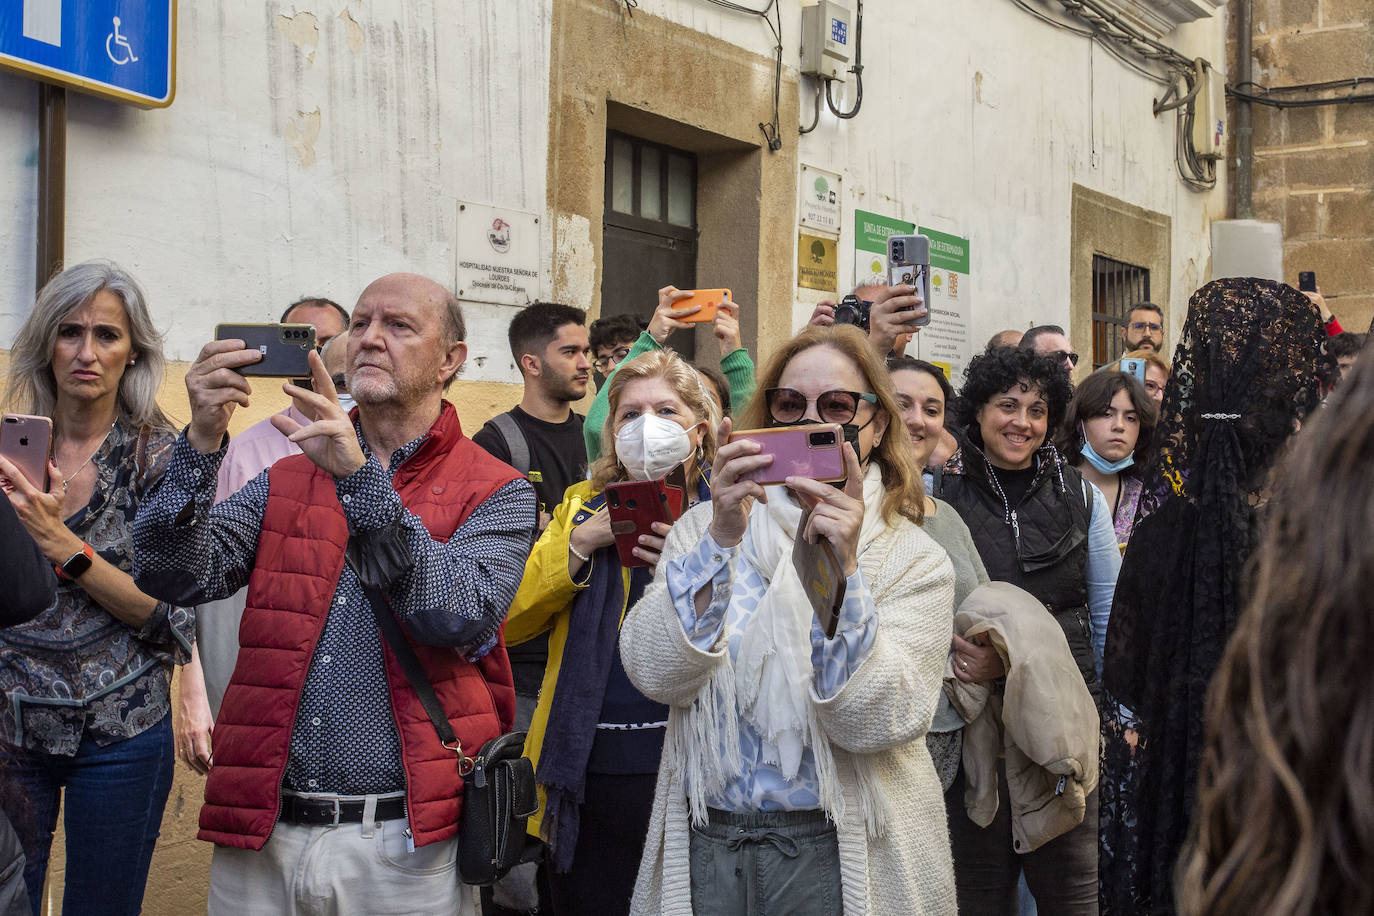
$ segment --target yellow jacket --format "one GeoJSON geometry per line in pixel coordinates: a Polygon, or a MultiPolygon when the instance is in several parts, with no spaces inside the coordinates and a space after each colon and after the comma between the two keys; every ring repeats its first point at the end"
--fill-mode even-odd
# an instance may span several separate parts
{"type": "MultiPolygon", "coordinates": [[[[508,644],[519,644],[551,630],[548,649],[548,661],[537,704],[528,732],[524,750],[537,769],[540,754],[569,631],[570,614],[575,596],[586,584],[591,565],[584,566],[582,572],[583,583],[574,582],[568,571],[569,545],[572,529],[598,511],[605,511],[604,505],[587,513],[583,511],[584,503],[598,495],[587,480],[570,486],[545,531],[534,546],[506,620],[505,635],[508,644]]],[[[539,790],[540,810],[528,823],[527,833],[540,836],[545,797],[541,786],[539,790]]],[[[629,594],[630,571],[622,567],[622,602],[629,594]]],[[[623,623],[626,607],[622,604],[620,617],[623,623]]]]}

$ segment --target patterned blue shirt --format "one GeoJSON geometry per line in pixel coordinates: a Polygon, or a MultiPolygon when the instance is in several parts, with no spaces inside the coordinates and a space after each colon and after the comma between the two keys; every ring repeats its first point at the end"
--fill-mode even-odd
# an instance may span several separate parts
{"type": "MultiPolygon", "coordinates": [[[[747,563],[738,571],[740,547],[723,548],[715,542],[708,529],[694,549],[668,562],[665,572],[668,591],[690,643],[704,652],[714,648],[724,627],[729,624],[728,651],[733,662],[737,657],[743,633],[769,586],[762,574],[747,563]],[[697,616],[694,595],[709,584],[712,601],[704,613],[697,616]]],[[[740,716],[738,738],[744,771],[726,784],[723,796],[707,798],[708,806],[736,812],[807,810],[820,808],[820,793],[813,752],[805,747],[795,779],[788,781],[777,766],[763,761],[763,741],[750,724],[740,716]]],[[[878,628],[877,613],[861,569],[846,579],[846,588],[834,639],[828,639],[814,618],[811,627],[812,662],[815,673],[815,691],[823,700],[836,696],[871,652],[878,628]]]]}
{"type": "MultiPolygon", "coordinates": [[[[385,470],[358,435],[368,459],[361,469],[336,481],[336,491],[353,537],[399,530],[412,564],[384,586],[395,614],[414,638],[429,644],[456,647],[472,660],[491,650],[522,574],[536,520],[534,493],[522,478],[506,484],[474,510],[446,544],[433,540],[419,518],[405,509],[390,480],[428,437],[424,435],[394,452],[385,470]]],[[[398,791],[406,785],[383,661],[382,640],[366,595],[351,568],[345,564],[306,678],[294,724],[284,786],[294,791],[354,795],[398,791]]],[[[181,436],[164,479],[138,516],[135,531],[137,581],[154,594],[183,594],[191,605],[231,595],[248,582],[270,490],[267,470],[230,497],[215,505],[216,473],[225,451],[201,455],[181,436]]]]}

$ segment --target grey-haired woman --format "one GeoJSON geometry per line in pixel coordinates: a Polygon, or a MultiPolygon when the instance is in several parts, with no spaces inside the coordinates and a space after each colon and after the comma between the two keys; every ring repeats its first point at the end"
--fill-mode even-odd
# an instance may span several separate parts
{"type": "Polygon", "coordinates": [[[63,911],[118,914],[139,913],[150,860],[170,787],[173,763],[169,687],[173,665],[187,660],[193,635],[193,615],[142,594],[133,583],[131,526],[140,501],[165,468],[175,433],[154,399],[163,374],[161,343],[136,280],[112,263],[89,262],[65,270],[46,283],[12,347],[7,409],[50,417],[54,423],[50,482],[28,480],[17,467],[0,459],[8,497],[24,526],[61,578],[55,602],[30,622],[0,631],[0,688],[6,695],[0,717],[8,774],[25,788],[28,812],[7,812],[28,822],[25,877],[33,910],[37,914],[61,795],[67,841],[63,911]]]}

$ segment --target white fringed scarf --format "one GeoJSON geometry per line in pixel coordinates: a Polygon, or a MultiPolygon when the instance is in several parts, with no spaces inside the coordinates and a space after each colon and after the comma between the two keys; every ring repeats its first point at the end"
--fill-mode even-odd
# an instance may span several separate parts
{"type": "MultiPolygon", "coordinates": [[[[743,769],[738,739],[738,718],[742,715],[762,740],[764,761],[778,767],[784,778],[795,779],[804,749],[810,747],[815,761],[822,809],[837,823],[844,815],[844,802],[831,745],[820,724],[811,694],[813,678],[811,638],[812,608],[792,562],[793,542],[803,511],[782,486],[768,487],[768,503],[755,503],[742,544],[742,560],[757,569],[769,586],[743,632],[737,657],[718,667],[686,715],[686,727],[675,730],[682,740],[675,759],[686,761],[693,822],[705,823],[707,798],[722,794],[727,781],[738,776],[743,769]]],[[[868,755],[851,754],[866,828],[871,837],[881,836],[886,819],[886,801],[868,755]]],[[[865,510],[858,547],[860,557],[875,539],[889,530],[880,510],[884,492],[880,470],[871,464],[865,476],[863,490],[865,510]]]]}

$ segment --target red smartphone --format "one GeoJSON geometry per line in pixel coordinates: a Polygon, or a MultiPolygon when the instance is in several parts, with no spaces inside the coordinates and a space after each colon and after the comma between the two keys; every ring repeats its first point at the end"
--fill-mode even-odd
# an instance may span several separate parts
{"type": "Polygon", "coordinates": [[[680,309],[697,305],[702,306],[698,312],[679,318],[680,321],[690,323],[713,321],[716,316],[720,302],[731,298],[730,289],[703,289],[692,291],[692,297],[679,300],[673,304],[673,308],[680,309]]]}
{"type": "Polygon", "coordinates": [[[632,553],[641,535],[659,536],[652,528],[653,522],[674,523],[682,511],[680,492],[672,493],[662,480],[647,481],[628,481],[608,484],[606,488],[607,509],[610,514],[612,531],[622,565],[628,568],[649,566],[647,562],[632,553]]]}
{"type": "Polygon", "coordinates": [[[0,422],[0,453],[17,466],[34,486],[46,492],[49,483],[48,464],[51,455],[52,421],[47,417],[16,414],[5,414],[0,422]]]}
{"type": "Polygon", "coordinates": [[[845,441],[842,428],[839,424],[808,424],[801,425],[739,431],[732,434],[730,440],[747,439],[759,442],[762,447],[761,454],[773,455],[773,463],[747,476],[764,486],[784,483],[789,476],[804,477],[823,482],[836,482],[845,480],[847,476],[843,447],[845,441]]]}

